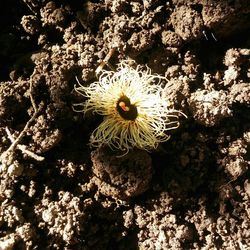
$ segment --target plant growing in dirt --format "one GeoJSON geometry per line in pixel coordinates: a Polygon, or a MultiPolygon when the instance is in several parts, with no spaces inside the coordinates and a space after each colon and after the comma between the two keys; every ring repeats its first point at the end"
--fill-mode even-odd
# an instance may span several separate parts
{"type": "Polygon", "coordinates": [[[85,102],[74,105],[85,113],[90,111],[104,116],[103,122],[94,130],[90,138],[90,145],[98,147],[103,145],[107,145],[114,149],[125,150],[127,151],[134,147],[141,149],[148,150],[155,149],[159,143],[168,140],[170,136],[165,132],[169,130],[178,128],[179,124],[178,119],[178,115],[179,111],[172,109],[168,101],[165,97],[161,81],[166,78],[156,75],[152,75],[150,69],[143,70],[141,66],[134,68],[130,65],[133,61],[123,61],[118,66],[117,72],[102,70],[99,81],[93,83],[86,87],[80,84],[75,87],[76,91],[82,95],[88,98],[85,102]]]}

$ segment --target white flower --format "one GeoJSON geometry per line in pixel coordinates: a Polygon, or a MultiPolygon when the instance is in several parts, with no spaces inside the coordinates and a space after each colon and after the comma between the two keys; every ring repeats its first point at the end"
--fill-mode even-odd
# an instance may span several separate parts
{"type": "Polygon", "coordinates": [[[124,61],[120,63],[116,72],[103,70],[98,82],[94,82],[87,87],[80,85],[75,88],[79,93],[88,98],[85,103],[77,104],[75,106],[83,106],[82,112],[92,111],[104,116],[104,120],[93,132],[90,138],[90,145],[99,147],[105,145],[122,150],[128,150],[134,147],[142,149],[149,150],[156,148],[160,142],[168,140],[169,136],[165,131],[177,128],[179,124],[176,113],[179,111],[169,109],[169,105],[167,101],[163,96],[163,89],[160,84],[163,77],[156,75],[152,75],[150,69],[144,70],[139,66],[135,69],[128,65],[128,61],[124,61]]]}

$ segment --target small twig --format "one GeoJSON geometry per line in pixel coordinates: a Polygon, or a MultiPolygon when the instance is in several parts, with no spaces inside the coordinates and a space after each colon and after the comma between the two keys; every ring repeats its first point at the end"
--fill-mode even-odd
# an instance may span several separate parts
{"type": "Polygon", "coordinates": [[[32,86],[32,81],[30,81],[29,92],[29,94],[32,106],[33,106],[34,112],[35,113],[37,114],[38,112],[35,102],[35,101],[32,94],[32,90],[33,84],[32,86]]]}
{"type": "MultiPolygon", "coordinates": [[[[32,8],[31,6],[32,4],[32,0],[30,4],[27,0],[23,0],[24,4],[26,4],[26,5],[34,15],[38,15],[37,14],[32,8]]],[[[34,7],[34,6],[33,5],[33,7],[34,7]]]]}
{"type": "Polygon", "coordinates": [[[19,142],[25,134],[31,123],[35,120],[37,114],[35,111],[33,115],[31,118],[26,124],[24,128],[20,133],[16,139],[15,138],[11,145],[7,150],[6,152],[8,152],[14,150],[17,146],[19,142]]]}
{"type": "Polygon", "coordinates": [[[235,177],[226,183],[220,186],[219,189],[220,190],[221,190],[225,187],[226,187],[231,183],[235,181],[239,176],[237,176],[235,177]]]}
{"type": "Polygon", "coordinates": [[[2,161],[12,152],[17,148],[31,157],[37,160],[37,161],[41,161],[44,160],[44,157],[36,155],[36,154],[28,150],[27,150],[25,145],[20,145],[19,143],[27,131],[31,124],[35,119],[37,115],[41,108],[39,109],[37,109],[34,99],[32,95],[32,83],[30,80],[30,85],[29,89],[30,93],[29,93],[32,106],[33,106],[34,112],[32,116],[28,121],[23,129],[19,134],[16,139],[14,138],[7,127],[5,128],[6,134],[7,132],[8,137],[12,143],[8,149],[0,155],[0,160],[2,161]]]}
{"type": "MultiPolygon", "coordinates": [[[[27,149],[25,145],[17,144],[16,147],[24,153],[28,155],[32,158],[38,161],[43,161],[45,158],[36,154],[33,152],[27,149]]],[[[5,130],[7,134],[9,139],[12,143],[12,145],[13,145],[15,141],[16,141],[11,133],[8,128],[7,126],[5,129],[5,130]]]]}
{"type": "Polygon", "coordinates": [[[95,72],[97,76],[99,75],[105,65],[108,65],[111,69],[112,67],[109,63],[110,58],[111,58],[114,53],[116,49],[117,48],[113,48],[111,49],[110,50],[103,60],[97,68],[95,72]]]}
{"type": "Polygon", "coordinates": [[[30,126],[33,121],[34,121],[37,115],[38,111],[35,104],[33,97],[31,93],[32,93],[32,82],[30,82],[30,98],[32,105],[34,109],[34,112],[32,116],[26,124],[25,126],[16,139],[12,142],[11,146],[7,149],[6,153],[11,151],[15,149],[20,140],[22,139],[25,134],[27,130],[30,126]]]}
{"type": "Polygon", "coordinates": [[[215,36],[213,32],[211,32],[211,34],[215,42],[216,41],[217,43],[217,38],[215,36]]]}
{"type": "Polygon", "coordinates": [[[208,38],[205,30],[202,31],[202,32],[206,40],[208,41],[208,38]]]}

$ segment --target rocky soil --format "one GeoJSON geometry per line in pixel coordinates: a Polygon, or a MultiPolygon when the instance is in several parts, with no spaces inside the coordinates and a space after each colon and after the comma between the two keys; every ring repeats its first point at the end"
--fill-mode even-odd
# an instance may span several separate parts
{"type": "Polygon", "coordinates": [[[231,249],[250,249],[250,43],[250,3],[245,0],[220,1],[148,0],[102,0],[98,1],[70,0],[55,1],[41,0],[9,0],[0,9],[0,178],[0,250],[33,249],[231,249]],[[103,118],[95,114],[84,115],[73,111],[72,105],[85,100],[73,90],[77,79],[85,86],[97,80],[95,72],[111,49],[115,50],[108,63],[114,68],[123,59],[134,59],[137,64],[146,65],[154,72],[167,78],[166,97],[174,103],[175,107],[187,115],[187,119],[181,118],[179,128],[171,132],[171,139],[161,144],[157,150],[151,152],[135,149],[123,157],[117,157],[120,153],[104,148],[91,148],[88,143],[90,134],[103,118]]]}

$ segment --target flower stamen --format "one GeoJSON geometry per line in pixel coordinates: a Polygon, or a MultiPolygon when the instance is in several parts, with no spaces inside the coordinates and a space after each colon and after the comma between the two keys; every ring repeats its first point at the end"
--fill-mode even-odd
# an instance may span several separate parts
{"type": "Polygon", "coordinates": [[[127,105],[126,107],[126,103],[122,101],[120,101],[118,105],[119,105],[124,112],[130,111],[128,110],[130,109],[127,105]]]}
{"type": "Polygon", "coordinates": [[[137,107],[135,105],[131,104],[131,102],[129,98],[126,96],[124,95],[119,98],[117,103],[116,108],[121,117],[126,120],[132,120],[132,121],[136,119],[138,114],[137,107]]]}

